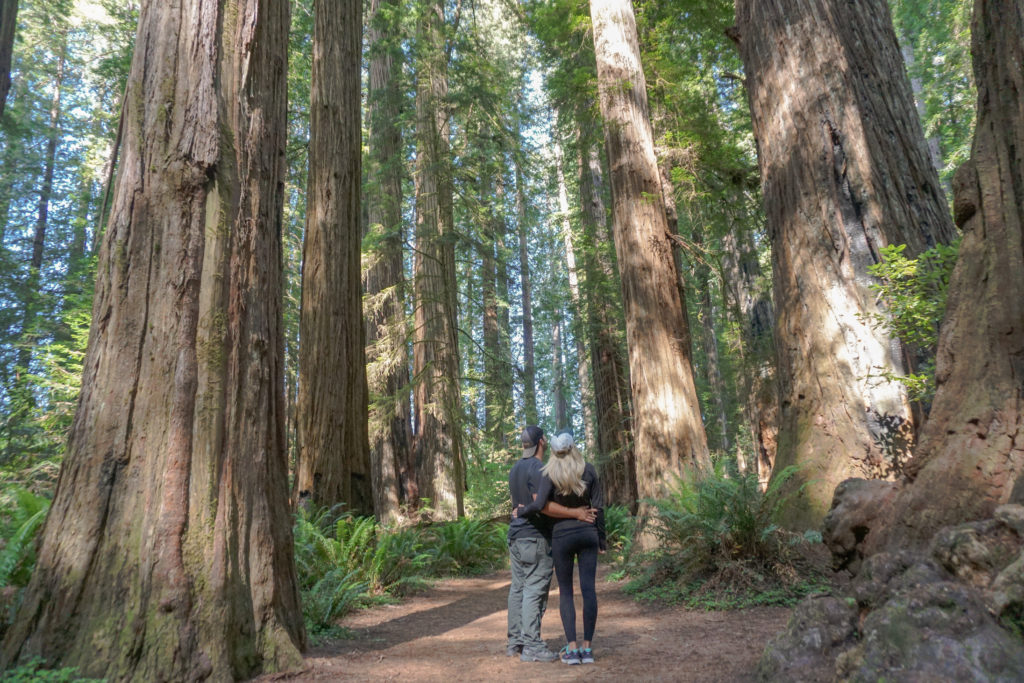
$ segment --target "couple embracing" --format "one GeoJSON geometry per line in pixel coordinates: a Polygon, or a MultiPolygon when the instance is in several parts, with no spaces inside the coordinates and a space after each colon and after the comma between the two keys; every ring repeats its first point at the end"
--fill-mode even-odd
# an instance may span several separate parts
{"type": "Polygon", "coordinates": [[[545,465],[544,456],[549,444],[541,428],[530,424],[522,432],[523,456],[513,467],[509,476],[513,513],[508,538],[512,579],[508,601],[508,656],[520,655],[520,660],[549,662],[558,659],[567,664],[594,663],[594,657],[591,645],[597,618],[597,601],[595,588],[597,557],[606,550],[603,510],[603,492],[594,466],[584,461],[568,432],[555,435],[550,442],[551,453],[545,465]],[[566,642],[560,653],[552,652],[541,638],[541,622],[546,606],[553,566],[559,586],[559,609],[566,642]],[[577,642],[576,617],[573,589],[574,563],[578,563],[583,604],[583,639],[577,642]]]}

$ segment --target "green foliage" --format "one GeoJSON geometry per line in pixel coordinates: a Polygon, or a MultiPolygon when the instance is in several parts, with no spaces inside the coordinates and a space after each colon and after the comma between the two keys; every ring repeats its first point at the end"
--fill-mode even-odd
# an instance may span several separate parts
{"type": "Polygon", "coordinates": [[[629,555],[632,545],[635,527],[635,521],[627,508],[620,505],[610,505],[604,508],[604,515],[605,529],[609,556],[612,561],[619,562],[629,555]]]}
{"type": "Polygon", "coordinates": [[[774,478],[769,491],[761,492],[756,474],[731,472],[719,460],[713,472],[698,480],[679,480],[670,496],[653,502],[652,530],[659,542],[659,548],[645,557],[637,576],[626,588],[642,599],[670,603],[682,602],[691,607],[716,608],[735,608],[761,604],[787,604],[820,587],[824,580],[824,558],[816,568],[814,553],[820,550],[820,538],[796,535],[779,528],[772,520],[791,497],[780,494],[784,484],[797,472],[795,467],[787,468],[774,478]]]}
{"type": "Polygon", "coordinates": [[[3,547],[0,551],[0,587],[13,586],[26,586],[35,562],[35,537],[45,518],[50,506],[50,500],[27,489],[19,486],[13,486],[6,489],[0,497],[0,517],[2,524],[0,531],[3,547]]]}
{"type": "Polygon", "coordinates": [[[304,616],[308,631],[315,635],[330,632],[337,619],[357,608],[403,595],[427,585],[429,578],[450,574],[460,574],[490,569],[506,561],[505,535],[508,526],[466,518],[450,523],[431,526],[390,528],[379,526],[373,518],[334,514],[330,509],[313,513],[303,510],[296,518],[294,532],[295,556],[304,616]]]}
{"type": "Polygon", "coordinates": [[[507,558],[507,524],[494,524],[486,520],[466,518],[459,519],[453,522],[433,527],[428,531],[428,540],[431,550],[431,570],[438,574],[464,574],[489,570],[505,562],[507,558]]]}
{"type": "Polygon", "coordinates": [[[883,304],[886,312],[869,316],[872,325],[885,330],[919,352],[924,359],[919,365],[917,373],[905,376],[886,374],[885,379],[899,381],[905,385],[912,400],[928,402],[934,394],[934,359],[940,325],[945,311],[950,277],[956,261],[959,245],[959,240],[950,245],[937,245],[915,258],[908,258],[904,253],[906,245],[892,245],[881,248],[881,262],[870,267],[869,272],[880,280],[871,286],[883,304]]]}
{"type": "Polygon", "coordinates": [[[36,657],[16,667],[0,673],[0,683],[102,683],[103,679],[82,678],[77,675],[77,667],[66,667],[58,669],[46,669],[44,660],[36,657]]]}

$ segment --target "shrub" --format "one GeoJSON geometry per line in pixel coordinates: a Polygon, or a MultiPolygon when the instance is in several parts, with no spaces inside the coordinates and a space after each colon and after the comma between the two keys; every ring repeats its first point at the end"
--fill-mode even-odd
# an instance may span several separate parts
{"type": "Polygon", "coordinates": [[[644,598],[672,602],[682,601],[691,606],[732,608],[756,604],[786,604],[819,587],[824,580],[825,558],[818,539],[787,532],[773,523],[773,517],[789,498],[779,494],[783,484],[795,474],[796,468],[788,468],[775,477],[768,491],[762,494],[755,474],[730,473],[720,460],[711,473],[697,480],[678,480],[670,496],[653,502],[652,530],[659,542],[659,549],[644,557],[639,576],[626,588],[644,598]]]}
{"type": "Polygon", "coordinates": [[[506,538],[508,526],[500,523],[496,524],[486,520],[462,518],[452,522],[436,525],[430,528],[428,545],[431,555],[431,571],[436,574],[460,574],[484,571],[503,565],[507,560],[506,538]]]}

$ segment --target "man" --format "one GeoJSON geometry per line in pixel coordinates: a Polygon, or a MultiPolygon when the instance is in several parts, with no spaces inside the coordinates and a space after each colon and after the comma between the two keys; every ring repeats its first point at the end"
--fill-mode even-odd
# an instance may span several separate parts
{"type": "MultiPolygon", "coordinates": [[[[521,662],[548,662],[558,660],[558,654],[550,650],[541,638],[541,621],[546,608],[553,566],[551,554],[551,524],[547,515],[537,513],[526,518],[514,517],[510,525],[508,536],[511,572],[512,576],[508,601],[508,627],[507,656],[520,655],[521,662]]],[[[542,429],[534,425],[527,425],[522,432],[523,456],[512,468],[509,475],[509,486],[513,509],[533,501],[540,486],[543,457],[547,443],[542,429]]],[[[577,519],[593,522],[593,513],[585,507],[570,509],[552,502],[547,512],[550,516],[577,519]]]]}

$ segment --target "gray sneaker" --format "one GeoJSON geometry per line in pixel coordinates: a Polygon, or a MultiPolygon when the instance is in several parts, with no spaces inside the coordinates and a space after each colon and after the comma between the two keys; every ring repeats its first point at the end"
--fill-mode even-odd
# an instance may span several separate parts
{"type": "Polygon", "coordinates": [[[578,651],[580,655],[580,659],[582,664],[592,664],[595,662],[592,648],[586,648],[578,651]]]}
{"type": "Polygon", "coordinates": [[[508,644],[506,651],[506,655],[510,657],[514,656],[518,656],[522,653],[523,649],[523,644],[508,644]]]}
{"type": "Polygon", "coordinates": [[[546,645],[538,647],[524,647],[519,659],[524,662],[551,662],[559,659],[559,655],[549,649],[546,645]]]}

